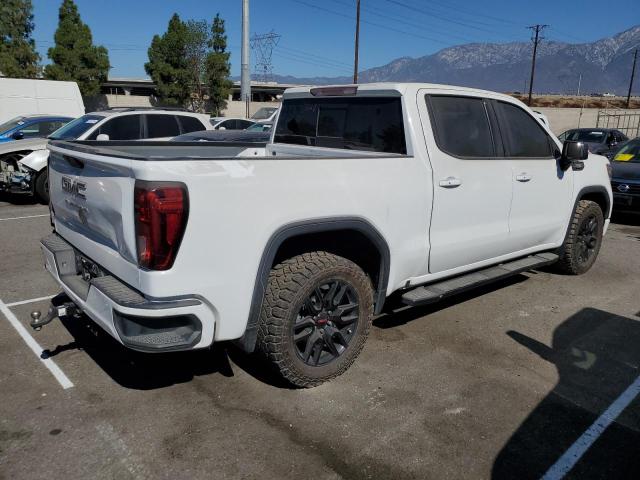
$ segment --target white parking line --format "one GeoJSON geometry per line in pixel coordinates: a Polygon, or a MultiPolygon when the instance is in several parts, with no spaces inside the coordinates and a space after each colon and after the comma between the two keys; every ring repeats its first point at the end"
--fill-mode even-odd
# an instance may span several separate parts
{"type": "Polygon", "coordinates": [[[571,470],[584,454],[602,434],[606,429],[640,393],[640,375],[635,380],[574,443],[543,476],[541,480],[558,480],[562,478],[571,470]]]}
{"type": "Polygon", "coordinates": [[[46,217],[50,215],[48,214],[40,214],[38,215],[22,216],[18,217],[2,218],[0,218],[0,221],[16,220],[21,219],[25,219],[41,217],[46,217]]]}
{"type": "Polygon", "coordinates": [[[48,296],[40,297],[21,301],[5,304],[8,307],[12,307],[27,304],[50,299],[56,296],[57,295],[50,295],[48,296]]]}
{"type": "Polygon", "coordinates": [[[41,356],[43,349],[29,333],[9,308],[9,307],[0,300],[0,310],[16,330],[25,342],[44,365],[53,375],[60,384],[64,390],[73,387],[74,385],[66,375],[51,358],[41,358],[41,356]]]}

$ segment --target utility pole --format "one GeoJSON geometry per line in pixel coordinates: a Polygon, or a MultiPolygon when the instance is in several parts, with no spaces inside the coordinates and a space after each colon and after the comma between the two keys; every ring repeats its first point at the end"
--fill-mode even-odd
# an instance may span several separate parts
{"type": "Polygon", "coordinates": [[[545,25],[535,24],[537,25],[526,27],[534,31],[535,36],[533,40],[534,42],[534,46],[533,51],[531,72],[529,85],[528,104],[531,107],[532,97],[532,90],[534,78],[537,49],[539,42],[544,38],[539,35],[541,31],[549,25],[545,25]]]}
{"type": "Polygon", "coordinates": [[[250,53],[249,46],[249,0],[243,0],[242,7],[242,33],[241,56],[241,100],[245,102],[246,108],[246,117],[250,117],[251,86],[250,82],[249,57],[250,53]]]}
{"type": "Polygon", "coordinates": [[[582,76],[580,72],[579,77],[579,78],[577,90],[577,95],[579,98],[580,94],[581,80],[582,76]]]}
{"type": "Polygon", "coordinates": [[[634,58],[630,82],[627,99],[626,104],[626,108],[629,109],[630,107],[630,99],[633,85],[635,72],[637,57],[638,51],[637,47],[634,52],[634,58]]]}
{"type": "Polygon", "coordinates": [[[353,83],[356,84],[358,83],[358,74],[359,40],[360,18],[360,0],[357,0],[356,13],[356,19],[355,42],[354,65],[353,83]]]}

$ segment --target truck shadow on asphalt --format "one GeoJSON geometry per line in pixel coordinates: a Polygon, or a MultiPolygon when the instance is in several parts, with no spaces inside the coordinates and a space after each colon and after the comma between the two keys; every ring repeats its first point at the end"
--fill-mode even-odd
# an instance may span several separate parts
{"type": "MultiPolygon", "coordinates": [[[[498,454],[493,465],[492,479],[526,479],[541,478],[583,434],[640,375],[640,321],[615,315],[598,309],[586,308],[573,315],[555,329],[551,347],[516,331],[506,332],[513,340],[557,367],[559,376],[558,384],[529,415],[498,454]]],[[[640,398],[636,397],[620,415],[591,446],[569,472],[566,478],[640,478],[640,398]]]]}
{"type": "Polygon", "coordinates": [[[117,383],[123,387],[138,390],[149,390],[163,388],[176,384],[190,382],[194,377],[208,375],[216,373],[226,377],[233,377],[233,372],[225,347],[187,352],[155,353],[144,353],[133,351],[121,345],[86,317],[76,318],[62,318],[61,322],[74,338],[73,342],[43,351],[42,358],[50,358],[68,350],[76,349],[82,350],[107,374],[117,383]]]}
{"type": "MultiPolygon", "coordinates": [[[[259,381],[278,388],[294,388],[275,373],[268,364],[254,354],[246,354],[229,343],[217,343],[213,348],[189,352],[176,352],[151,354],[136,352],[124,347],[83,315],[79,318],[62,318],[61,322],[72,336],[74,340],[64,345],[59,345],[43,351],[42,358],[51,358],[70,350],[82,350],[108,375],[117,383],[123,387],[138,390],[147,390],[163,388],[176,384],[189,382],[195,377],[216,374],[226,377],[234,377],[234,367],[239,368],[259,381]]],[[[397,301],[391,298],[385,313],[374,320],[374,328],[386,329],[401,325],[409,321],[501,288],[527,280],[525,275],[518,275],[508,279],[451,298],[427,307],[416,307],[393,312],[397,301]]]]}
{"type": "Polygon", "coordinates": [[[41,204],[35,196],[26,194],[13,194],[1,191],[0,192],[0,202],[4,202],[9,203],[15,205],[36,205],[41,204]]]}

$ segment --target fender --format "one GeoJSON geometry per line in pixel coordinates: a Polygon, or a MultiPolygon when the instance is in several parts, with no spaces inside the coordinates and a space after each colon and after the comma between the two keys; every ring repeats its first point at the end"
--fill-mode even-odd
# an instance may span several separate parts
{"type": "Polygon", "coordinates": [[[274,232],[269,239],[264,250],[260,261],[256,278],[246,330],[242,337],[234,342],[241,348],[249,353],[254,351],[257,337],[257,329],[260,312],[270,270],[278,250],[285,240],[299,235],[342,230],[352,230],[363,234],[375,245],[380,255],[380,273],[374,300],[374,314],[380,313],[384,304],[389,277],[390,261],[390,252],[387,242],[378,230],[366,220],[358,217],[336,217],[305,220],[284,225],[274,232]]]}
{"type": "Polygon", "coordinates": [[[601,185],[585,186],[580,190],[576,198],[572,212],[574,212],[578,202],[586,195],[590,193],[601,193],[604,195],[606,202],[606,210],[603,214],[605,219],[610,217],[612,213],[612,200],[607,190],[604,186],[601,185]]]}
{"type": "Polygon", "coordinates": [[[576,196],[573,208],[572,208],[562,245],[557,249],[556,253],[562,255],[569,233],[574,213],[576,210],[578,202],[586,195],[590,193],[599,193],[603,194],[606,200],[606,212],[603,212],[605,219],[611,217],[612,201],[605,186],[597,185],[592,186],[583,187],[576,196]]]}
{"type": "Polygon", "coordinates": [[[45,149],[40,150],[36,150],[30,153],[17,162],[37,172],[39,172],[44,169],[47,165],[49,154],[49,150],[45,149]]]}

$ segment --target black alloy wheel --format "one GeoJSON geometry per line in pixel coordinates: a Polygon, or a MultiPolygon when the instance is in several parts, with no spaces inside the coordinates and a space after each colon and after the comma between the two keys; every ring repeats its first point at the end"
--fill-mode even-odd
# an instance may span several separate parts
{"type": "Polygon", "coordinates": [[[320,366],[325,365],[337,359],[347,349],[357,327],[359,312],[358,297],[354,287],[342,280],[333,279],[315,288],[305,300],[292,327],[292,337],[296,352],[301,360],[308,366],[320,366]]]}
{"type": "Polygon", "coordinates": [[[598,233],[598,222],[595,215],[593,213],[583,221],[578,231],[576,249],[577,247],[577,257],[579,262],[586,265],[594,255],[599,242],[598,233]]]}

